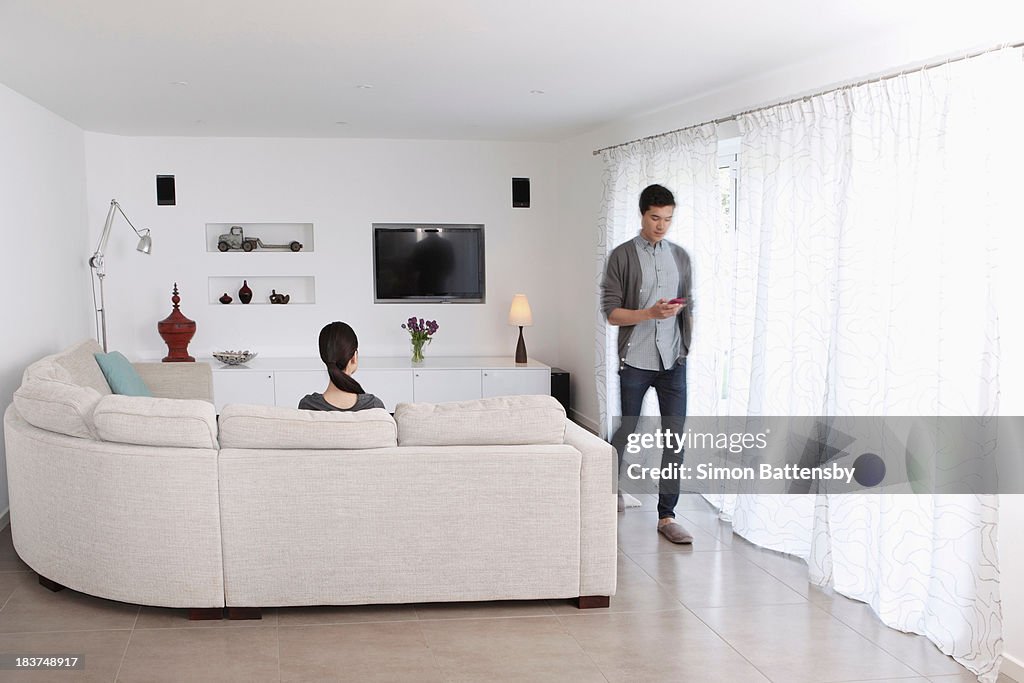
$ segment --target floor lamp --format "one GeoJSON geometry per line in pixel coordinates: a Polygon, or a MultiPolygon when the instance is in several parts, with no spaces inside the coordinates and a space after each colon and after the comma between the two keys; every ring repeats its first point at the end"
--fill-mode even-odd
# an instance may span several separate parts
{"type": "Polygon", "coordinates": [[[112,199],[100,241],[93,255],[89,260],[89,264],[95,277],[93,284],[93,293],[98,339],[102,345],[103,351],[107,352],[107,334],[104,295],[104,280],[106,275],[105,271],[104,256],[114,217],[115,211],[119,213],[140,238],[136,250],[146,254],[151,253],[152,243],[149,228],[136,229],[123,211],[116,199],[112,199]]]}

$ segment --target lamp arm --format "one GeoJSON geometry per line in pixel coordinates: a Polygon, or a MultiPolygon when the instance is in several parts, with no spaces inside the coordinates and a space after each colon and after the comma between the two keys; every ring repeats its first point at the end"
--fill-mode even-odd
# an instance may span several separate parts
{"type": "Polygon", "coordinates": [[[144,233],[148,233],[150,229],[145,228],[141,231],[135,227],[118,203],[114,200],[111,201],[116,207],[118,211],[125,220],[134,231],[139,238],[143,237],[144,233]]]}
{"type": "Polygon", "coordinates": [[[120,209],[116,199],[112,199],[110,205],[100,240],[94,253],[88,262],[93,269],[102,270],[103,266],[103,258],[111,230],[115,209],[120,209]]]}
{"type": "Polygon", "coordinates": [[[103,267],[103,259],[111,231],[115,210],[121,215],[133,230],[140,238],[149,232],[148,228],[141,232],[136,228],[125,213],[116,199],[112,199],[110,203],[110,208],[107,215],[99,243],[94,253],[89,262],[92,268],[102,271],[103,267]]]}

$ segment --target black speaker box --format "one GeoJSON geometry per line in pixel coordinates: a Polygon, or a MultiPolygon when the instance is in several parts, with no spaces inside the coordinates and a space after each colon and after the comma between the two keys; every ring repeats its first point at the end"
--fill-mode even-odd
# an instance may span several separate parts
{"type": "Polygon", "coordinates": [[[555,398],[565,409],[568,415],[570,408],[570,373],[560,368],[551,368],[551,396],[555,398]]]}
{"type": "Polygon", "coordinates": [[[172,206],[176,204],[175,185],[175,179],[173,175],[156,175],[157,205],[168,205],[172,206]]]}
{"type": "Polygon", "coordinates": [[[512,178],[512,208],[530,208],[530,178],[512,178]]]}

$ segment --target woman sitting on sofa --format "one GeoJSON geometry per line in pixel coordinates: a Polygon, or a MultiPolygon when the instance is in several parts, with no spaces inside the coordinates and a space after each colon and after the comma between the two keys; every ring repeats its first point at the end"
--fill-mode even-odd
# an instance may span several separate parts
{"type": "Polygon", "coordinates": [[[353,328],[344,322],[336,321],[325,326],[321,331],[319,337],[319,345],[320,357],[327,367],[329,378],[328,386],[322,394],[316,393],[308,394],[300,400],[297,408],[307,410],[334,411],[357,411],[374,408],[385,408],[383,402],[374,395],[366,393],[357,381],[352,378],[358,367],[358,340],[353,328]]]}

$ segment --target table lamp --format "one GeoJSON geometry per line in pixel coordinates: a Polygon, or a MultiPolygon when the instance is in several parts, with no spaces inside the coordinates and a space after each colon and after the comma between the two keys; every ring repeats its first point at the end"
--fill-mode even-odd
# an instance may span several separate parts
{"type": "Polygon", "coordinates": [[[532,326],[533,322],[531,309],[526,295],[522,294],[516,294],[513,298],[509,314],[508,325],[519,326],[519,335],[515,358],[517,364],[527,364],[527,355],[523,332],[523,326],[532,326]]]}

